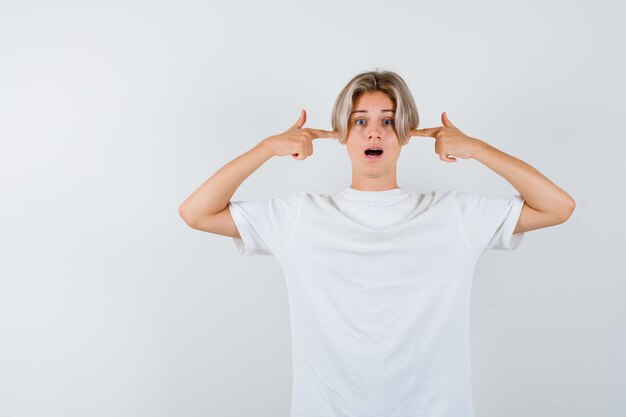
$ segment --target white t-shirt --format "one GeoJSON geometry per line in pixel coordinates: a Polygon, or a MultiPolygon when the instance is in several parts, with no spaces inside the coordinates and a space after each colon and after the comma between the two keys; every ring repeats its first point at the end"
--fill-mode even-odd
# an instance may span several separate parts
{"type": "Polygon", "coordinates": [[[525,233],[512,234],[525,200],[518,194],[508,197],[494,197],[444,190],[419,193],[398,188],[381,191],[361,191],[348,187],[330,196],[310,191],[261,201],[230,201],[229,208],[242,239],[233,238],[240,255],[247,256],[255,254],[275,256],[281,266],[286,283],[290,312],[293,375],[291,417],[473,417],[471,381],[469,322],[471,285],[477,258],[487,249],[515,250],[519,245],[525,233]]]}

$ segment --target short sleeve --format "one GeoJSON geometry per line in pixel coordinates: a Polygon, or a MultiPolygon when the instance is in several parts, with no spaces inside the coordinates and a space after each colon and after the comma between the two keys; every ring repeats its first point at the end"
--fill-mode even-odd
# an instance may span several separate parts
{"type": "Polygon", "coordinates": [[[515,250],[521,242],[525,232],[513,234],[525,202],[519,193],[508,197],[487,196],[460,192],[455,192],[455,203],[461,218],[461,222],[467,238],[478,255],[489,249],[508,250],[515,250]]]}
{"type": "Polygon", "coordinates": [[[228,206],[232,217],[241,237],[233,239],[239,254],[243,256],[257,255],[271,255],[280,257],[286,248],[297,217],[300,202],[303,194],[282,197],[277,197],[265,200],[253,201],[230,201],[228,206]]]}

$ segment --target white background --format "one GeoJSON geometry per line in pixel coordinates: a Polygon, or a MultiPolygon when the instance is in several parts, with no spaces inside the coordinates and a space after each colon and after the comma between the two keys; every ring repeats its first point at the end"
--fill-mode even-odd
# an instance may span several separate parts
{"type": "MultiPolygon", "coordinates": [[[[422,127],[440,126],[443,111],[459,129],[531,164],[576,199],[577,209],[567,223],[527,233],[515,252],[489,251],[481,258],[475,274],[472,298],[472,365],[476,417],[618,417],[626,414],[623,380],[626,373],[624,170],[625,63],[622,1],[396,1],[305,2],[1,1],[0,9],[0,416],[90,417],[189,416],[288,416],[291,391],[291,351],[287,296],[279,265],[273,257],[240,257],[231,238],[189,229],[177,213],[179,205],[219,168],[270,135],[284,131],[297,120],[301,107],[308,112],[306,127],[330,129],[330,112],[339,90],[357,73],[378,68],[395,71],[405,79],[416,99],[422,127]]],[[[260,199],[312,190],[328,194],[350,185],[351,166],[345,148],[329,138],[314,142],[314,155],[301,162],[289,157],[272,158],[244,182],[232,199],[260,199]]],[[[510,195],[517,192],[507,181],[474,159],[443,163],[434,152],[434,139],[414,137],[403,149],[398,165],[399,187],[423,191],[446,187],[491,195],[510,195]]]]}

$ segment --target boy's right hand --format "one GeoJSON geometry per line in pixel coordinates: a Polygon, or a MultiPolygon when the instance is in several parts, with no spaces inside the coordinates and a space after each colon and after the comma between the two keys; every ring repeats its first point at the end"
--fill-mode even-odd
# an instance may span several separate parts
{"type": "Polygon", "coordinates": [[[298,160],[303,160],[312,155],[313,151],[312,140],[319,138],[338,138],[338,132],[309,128],[302,128],[306,120],[306,111],[303,109],[299,118],[294,125],[284,132],[280,134],[271,136],[265,139],[275,156],[281,156],[290,155],[298,160]]]}

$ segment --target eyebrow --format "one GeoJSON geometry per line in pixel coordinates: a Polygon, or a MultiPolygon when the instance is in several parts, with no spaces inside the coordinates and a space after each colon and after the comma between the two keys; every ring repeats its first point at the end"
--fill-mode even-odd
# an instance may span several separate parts
{"type": "MultiPolygon", "coordinates": [[[[365,110],[356,110],[351,112],[350,116],[354,114],[355,113],[366,113],[369,111],[365,110]]],[[[395,113],[395,109],[384,109],[380,111],[383,112],[391,112],[395,113]]]]}

